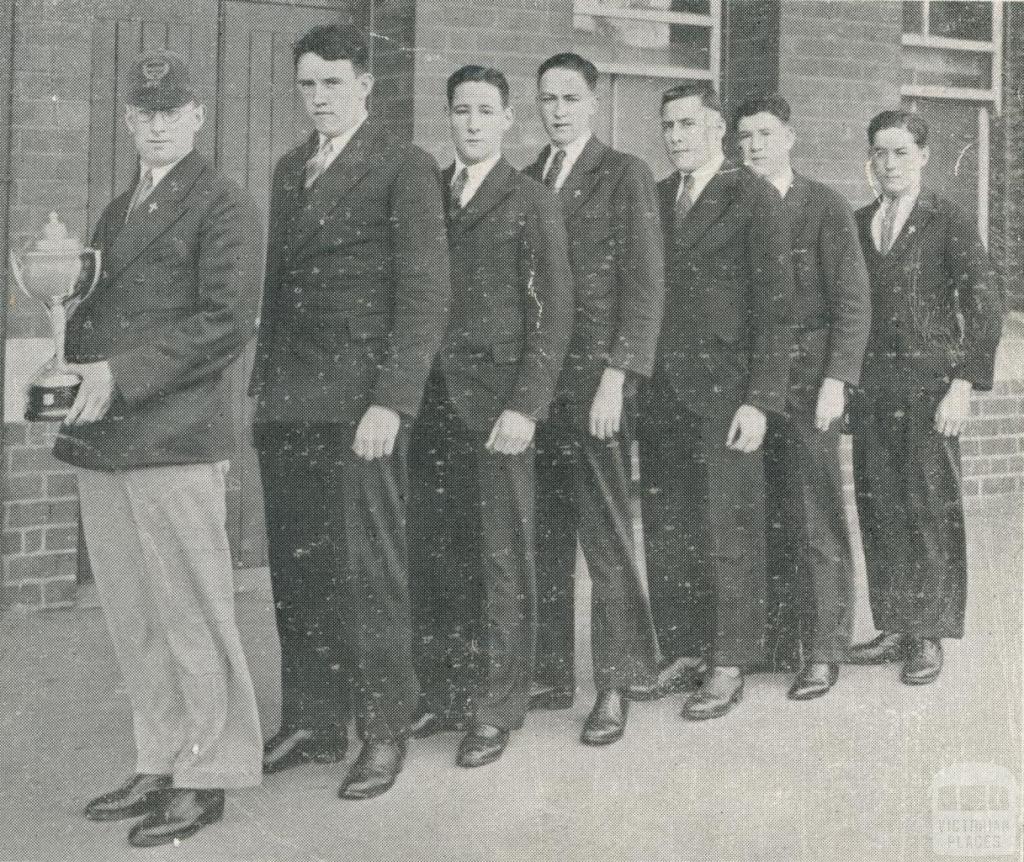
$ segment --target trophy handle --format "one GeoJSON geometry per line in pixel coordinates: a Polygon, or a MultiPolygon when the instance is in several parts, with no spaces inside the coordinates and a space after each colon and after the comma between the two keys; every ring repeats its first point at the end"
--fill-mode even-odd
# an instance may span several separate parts
{"type": "Polygon", "coordinates": [[[15,282],[24,295],[30,298],[33,298],[31,293],[27,289],[24,283],[23,276],[23,270],[15,254],[12,250],[9,254],[9,264],[10,270],[15,282]]]}

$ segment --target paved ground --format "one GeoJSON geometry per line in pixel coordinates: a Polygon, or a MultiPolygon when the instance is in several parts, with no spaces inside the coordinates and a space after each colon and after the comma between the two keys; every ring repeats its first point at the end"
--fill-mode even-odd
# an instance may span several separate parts
{"type": "MultiPolygon", "coordinates": [[[[835,691],[822,700],[797,705],[784,697],[789,678],[767,674],[751,677],[743,707],[721,720],[691,725],[678,717],[678,698],[634,708],[626,740],[607,749],[585,749],[576,740],[593,692],[584,691],[571,712],[533,713],[501,762],[473,772],[452,765],[457,736],[450,734],[415,743],[396,789],[374,801],[346,804],[335,797],[343,766],[300,768],[270,779],[260,788],[232,794],[225,820],[175,848],[136,852],[126,845],[127,824],[91,824],[79,816],[86,799],[120,781],[133,767],[130,721],[100,614],[95,608],[0,617],[1,738],[0,860],[367,860],[396,862],[533,860],[639,862],[758,860],[786,862],[908,862],[933,858],[931,782],[939,769],[963,763],[992,763],[1020,776],[1021,739],[1022,515],[1019,508],[988,508],[970,518],[971,582],[967,640],[947,644],[947,668],[937,684],[915,690],[899,684],[895,668],[846,668],[835,691]]],[[[278,694],[272,682],[278,659],[268,595],[258,589],[240,596],[238,608],[247,654],[256,675],[267,729],[273,729],[278,694]]],[[[858,616],[859,635],[869,634],[863,605],[858,616]]]]}

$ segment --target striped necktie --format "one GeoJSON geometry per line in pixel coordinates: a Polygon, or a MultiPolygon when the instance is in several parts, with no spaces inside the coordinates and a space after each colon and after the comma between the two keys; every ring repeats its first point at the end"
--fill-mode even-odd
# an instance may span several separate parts
{"type": "Polygon", "coordinates": [[[468,168],[464,166],[455,176],[449,190],[449,206],[453,212],[462,208],[462,196],[468,182],[468,168]]]}
{"type": "Polygon", "coordinates": [[[305,171],[304,188],[309,189],[326,169],[329,164],[328,159],[332,152],[333,139],[329,137],[324,137],[316,153],[306,162],[305,171]]]}
{"type": "Polygon", "coordinates": [[[555,188],[561,173],[566,156],[565,150],[558,148],[555,153],[550,165],[544,175],[543,180],[544,185],[550,188],[555,188]]]}
{"type": "Polygon", "coordinates": [[[898,208],[899,198],[893,198],[886,201],[886,209],[882,219],[880,235],[880,251],[882,255],[887,255],[890,251],[896,239],[896,234],[895,230],[898,208]]]}
{"type": "Polygon", "coordinates": [[[675,217],[677,222],[681,221],[688,214],[694,203],[693,192],[695,181],[692,173],[684,173],[680,192],[677,197],[675,204],[675,217]]]}
{"type": "Polygon", "coordinates": [[[131,199],[126,215],[126,220],[148,197],[152,192],[154,188],[152,169],[146,168],[142,174],[131,199]]]}

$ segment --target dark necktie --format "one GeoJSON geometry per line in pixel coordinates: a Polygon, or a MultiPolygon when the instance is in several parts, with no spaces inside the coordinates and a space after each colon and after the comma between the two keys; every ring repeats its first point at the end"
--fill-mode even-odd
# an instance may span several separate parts
{"type": "Polygon", "coordinates": [[[324,137],[317,151],[306,163],[305,167],[304,188],[309,189],[319,177],[324,172],[328,166],[328,158],[332,151],[332,138],[324,137]]]}
{"type": "Polygon", "coordinates": [[[549,167],[543,177],[543,184],[551,188],[554,188],[560,175],[565,160],[566,152],[561,148],[557,149],[549,167]]]}
{"type": "Polygon", "coordinates": [[[896,237],[895,227],[899,200],[897,197],[886,201],[886,210],[882,218],[880,236],[880,251],[883,255],[887,255],[891,249],[896,237]]]}
{"type": "Polygon", "coordinates": [[[143,172],[138,184],[134,192],[126,214],[126,220],[148,197],[152,192],[154,187],[152,169],[146,168],[143,172]]]}
{"type": "Polygon", "coordinates": [[[468,182],[468,167],[463,167],[456,175],[450,187],[449,194],[449,202],[450,208],[454,211],[462,208],[462,196],[468,182]]]}
{"type": "Polygon", "coordinates": [[[692,173],[685,173],[683,176],[682,187],[680,192],[677,197],[675,204],[675,217],[677,222],[681,221],[688,213],[694,204],[693,192],[695,181],[692,173]]]}

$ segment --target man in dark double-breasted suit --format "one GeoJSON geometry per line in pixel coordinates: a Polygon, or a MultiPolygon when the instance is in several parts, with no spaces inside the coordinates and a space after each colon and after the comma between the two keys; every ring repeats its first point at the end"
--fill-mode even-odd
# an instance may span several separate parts
{"type": "Polygon", "coordinates": [[[364,745],[339,793],[346,799],[366,799],[388,790],[400,770],[420,690],[413,667],[406,536],[406,454],[408,426],[419,409],[426,378],[446,325],[450,286],[442,200],[434,161],[417,147],[392,141],[365,108],[372,82],[365,39],[354,28],[335,25],[313,29],[295,44],[296,84],[317,133],[281,159],[274,173],[264,309],[250,391],[255,397],[254,433],[263,477],[271,571],[282,650],[282,730],[266,744],[264,762],[267,772],[308,760],[340,760],[344,755],[351,698],[364,745]]]}
{"type": "Polygon", "coordinates": [[[743,695],[743,668],[761,661],[763,650],[763,605],[765,590],[765,488],[761,449],[768,413],[784,411],[791,343],[789,313],[792,288],[789,235],[778,192],[751,171],[724,161],[722,147],[725,125],[715,91],[707,84],[673,87],[662,98],[661,123],[667,152],[678,170],[658,185],[666,249],[666,306],[654,374],[642,401],[641,468],[649,585],[661,649],[668,658],[688,655],[710,642],[710,667],[699,690],[688,698],[682,714],[692,720],[724,715],[743,695]],[[702,596],[710,588],[712,614],[702,596]]]}
{"type": "Polygon", "coordinates": [[[664,305],[663,245],[653,175],[640,159],[607,147],[591,133],[596,106],[597,71],[591,62],[570,52],[550,57],[537,69],[538,108],[551,142],[525,172],[557,192],[565,218],[576,291],[574,330],[548,420],[540,424],[537,438],[539,623],[537,688],[534,699],[555,707],[571,705],[574,686],[574,644],[573,579],[578,535],[593,588],[591,629],[597,701],[581,738],[587,744],[607,744],[621,737],[627,720],[623,689],[649,681],[657,659],[657,644],[633,529],[629,446],[632,439],[637,379],[650,376],[664,305]]]}
{"type": "MultiPolygon", "coordinates": [[[[556,198],[540,184],[513,169],[501,155],[502,140],[513,119],[506,79],[495,69],[465,65],[448,79],[447,94],[456,161],[441,174],[448,196],[448,228],[452,273],[452,312],[435,379],[431,383],[424,415],[433,425],[424,431],[437,450],[432,456],[414,461],[417,517],[422,519],[422,531],[439,534],[461,524],[469,525],[471,547],[479,547],[477,559],[457,563],[432,551],[431,535],[416,536],[417,565],[425,567],[443,594],[460,591],[451,579],[470,578],[479,581],[477,638],[479,675],[470,728],[460,744],[457,761],[463,767],[480,767],[501,757],[512,731],[522,726],[527,710],[535,647],[536,579],[534,536],[534,428],[546,415],[572,328],[572,282],[564,227],[556,198]],[[431,470],[436,460],[448,465],[438,474],[431,470]]],[[[437,639],[462,636],[448,629],[466,624],[458,615],[474,611],[471,602],[440,611],[437,639]]],[[[444,700],[445,673],[426,669],[423,676],[437,681],[428,698],[444,700]]]]}
{"type": "Polygon", "coordinates": [[[965,535],[961,492],[958,436],[970,416],[970,392],[992,388],[994,359],[1001,332],[1002,300],[976,227],[958,206],[921,187],[921,173],[928,159],[928,126],[919,116],[903,111],[883,111],[869,123],[868,136],[871,168],[882,197],[855,213],[871,280],[873,316],[860,387],[851,409],[856,496],[867,567],[870,604],[878,638],[851,649],[850,659],[858,664],[903,661],[902,681],[910,685],[935,681],[942,667],[941,638],[962,638],[967,586],[965,535]]]}
{"type": "Polygon", "coordinates": [[[765,454],[768,501],[769,590],[769,649],[779,663],[791,661],[794,646],[801,650],[803,663],[788,696],[799,701],[824,695],[835,682],[848,649],[853,607],[852,560],[846,519],[839,450],[840,422],[846,407],[846,386],[857,385],[871,320],[869,282],[852,210],[843,198],[829,187],[793,172],[789,157],[796,137],[789,122],[790,106],[780,95],[752,95],[735,110],[736,130],[745,165],[774,185],[782,195],[792,237],[794,289],[793,305],[794,351],[787,401],[788,417],[770,415],[765,454]]]}
{"type": "Polygon", "coordinates": [[[252,200],[193,149],[206,115],[192,92],[184,59],[170,51],[144,54],[130,69],[126,120],[140,158],[135,184],[107,205],[94,232],[93,246],[101,251],[102,266],[96,286],[72,314],[67,327],[67,355],[84,380],[54,448],[56,457],[77,467],[81,512],[90,560],[118,662],[131,703],[137,755],[135,774],[125,785],[92,801],[84,813],[99,822],[143,817],[129,832],[129,843],[142,847],[176,843],[223,816],[224,790],[260,783],[260,727],[253,688],[236,627],[231,556],[225,528],[225,470],[236,445],[228,370],[253,332],[258,307],[262,222],[252,200]]]}

